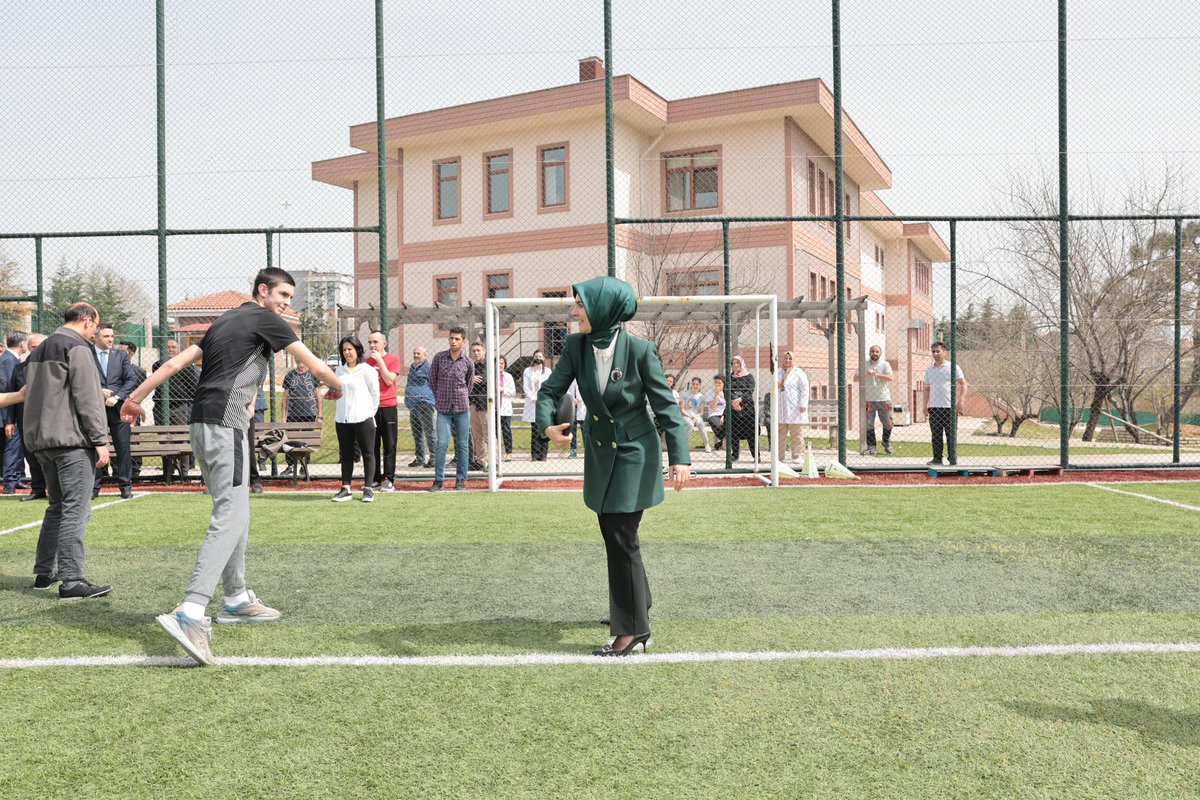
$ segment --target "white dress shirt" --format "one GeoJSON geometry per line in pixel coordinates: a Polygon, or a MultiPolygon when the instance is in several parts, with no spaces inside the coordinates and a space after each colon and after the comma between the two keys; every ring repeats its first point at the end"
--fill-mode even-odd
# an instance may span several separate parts
{"type": "Polygon", "coordinates": [[[605,391],[611,372],[612,365],[615,354],[615,346],[621,331],[617,330],[614,334],[612,339],[606,348],[599,348],[593,347],[596,363],[598,385],[601,395],[605,391]]]}

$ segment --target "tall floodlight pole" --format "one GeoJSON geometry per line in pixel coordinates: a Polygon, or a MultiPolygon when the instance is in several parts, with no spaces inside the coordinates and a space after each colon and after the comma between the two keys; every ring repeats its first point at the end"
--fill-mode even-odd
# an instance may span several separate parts
{"type": "Polygon", "coordinates": [[[615,206],[614,165],[614,109],[612,79],[613,72],[612,67],[612,11],[611,0],[604,0],[604,45],[605,116],[606,186],[607,228],[607,275],[616,278],[615,206]]]}
{"type": "Polygon", "coordinates": [[[387,338],[389,328],[388,311],[388,263],[386,181],[384,71],[383,12],[383,0],[376,0],[375,7],[376,59],[376,128],[378,197],[379,287],[380,328],[387,338]]]}

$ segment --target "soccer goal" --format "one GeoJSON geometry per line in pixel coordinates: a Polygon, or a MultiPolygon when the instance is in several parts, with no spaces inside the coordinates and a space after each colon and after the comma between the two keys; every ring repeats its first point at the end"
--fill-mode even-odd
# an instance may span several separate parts
{"type": "MultiPolygon", "coordinates": [[[[760,377],[759,390],[769,387],[770,408],[779,408],[775,359],[778,352],[779,302],[776,294],[647,296],[638,298],[638,312],[627,326],[633,334],[640,335],[643,327],[657,325],[669,328],[691,326],[707,332],[713,344],[708,350],[717,350],[724,330],[727,342],[731,328],[750,329],[745,345],[750,348],[747,366],[753,364],[753,374],[760,377]]],[[[554,327],[565,338],[574,298],[560,297],[491,298],[484,304],[486,362],[489,366],[487,432],[489,456],[487,466],[490,491],[497,491],[508,476],[531,477],[509,467],[502,457],[497,390],[500,381],[499,358],[514,347],[511,331],[518,325],[538,324],[554,327]]],[[[749,471],[771,486],[778,486],[781,466],[778,455],[778,414],[770,414],[768,448],[756,447],[749,471]]],[[[548,467],[538,472],[536,477],[553,478],[579,477],[579,461],[571,462],[576,471],[548,467]]],[[[754,403],[754,436],[757,441],[763,422],[764,410],[761,404],[754,403]]],[[[659,343],[659,349],[665,363],[671,359],[670,344],[659,343]]],[[[725,398],[731,395],[731,386],[725,386],[725,398]]],[[[525,397],[525,403],[534,403],[537,397],[525,397]]],[[[726,415],[726,435],[732,435],[726,415]]],[[[724,365],[724,360],[718,351],[714,356],[724,365]]],[[[511,373],[505,380],[517,380],[511,373]]]]}

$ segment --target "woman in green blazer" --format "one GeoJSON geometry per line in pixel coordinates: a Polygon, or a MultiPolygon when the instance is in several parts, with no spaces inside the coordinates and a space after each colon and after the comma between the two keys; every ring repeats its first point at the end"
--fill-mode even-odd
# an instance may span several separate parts
{"type": "Polygon", "coordinates": [[[597,514],[607,553],[612,642],[593,652],[600,656],[627,656],[640,643],[644,651],[650,636],[648,616],[650,593],[640,552],[638,529],[643,510],[661,502],[664,497],[660,442],[647,402],[666,435],[672,484],[680,491],[690,476],[689,443],[682,416],[665,379],[663,368],[653,343],[626,333],[620,325],[633,317],[637,307],[635,292],[627,282],[603,276],[572,286],[576,302],[571,315],[579,324],[580,333],[569,335],[554,371],[541,387],[536,400],[536,425],[557,447],[568,445],[570,424],[554,424],[555,408],[573,380],[577,382],[588,412],[585,420],[584,501],[597,514]]]}

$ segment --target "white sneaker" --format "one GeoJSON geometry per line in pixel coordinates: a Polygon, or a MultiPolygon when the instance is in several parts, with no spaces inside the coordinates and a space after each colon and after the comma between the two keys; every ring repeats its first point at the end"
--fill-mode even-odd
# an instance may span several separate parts
{"type": "Polygon", "coordinates": [[[374,498],[374,494],[373,490],[369,487],[364,487],[362,497],[362,503],[369,503],[373,502],[374,498]]]}
{"type": "MultiPolygon", "coordinates": [[[[344,487],[332,497],[332,501],[337,503],[346,502],[352,499],[352,493],[344,487]]],[[[369,491],[368,487],[367,491],[369,491]]]]}
{"type": "Polygon", "coordinates": [[[210,647],[211,631],[211,619],[207,616],[199,620],[193,620],[184,613],[180,606],[174,612],[157,616],[156,621],[199,665],[212,665],[216,663],[210,647]]]}
{"type": "Polygon", "coordinates": [[[277,621],[282,615],[278,610],[268,607],[258,599],[253,591],[247,590],[248,598],[245,602],[233,606],[225,605],[221,614],[217,616],[215,621],[220,624],[237,624],[247,622],[277,621]]]}
{"type": "Polygon", "coordinates": [[[385,478],[379,486],[374,489],[377,491],[386,493],[395,492],[396,490],[392,481],[385,478]]]}

